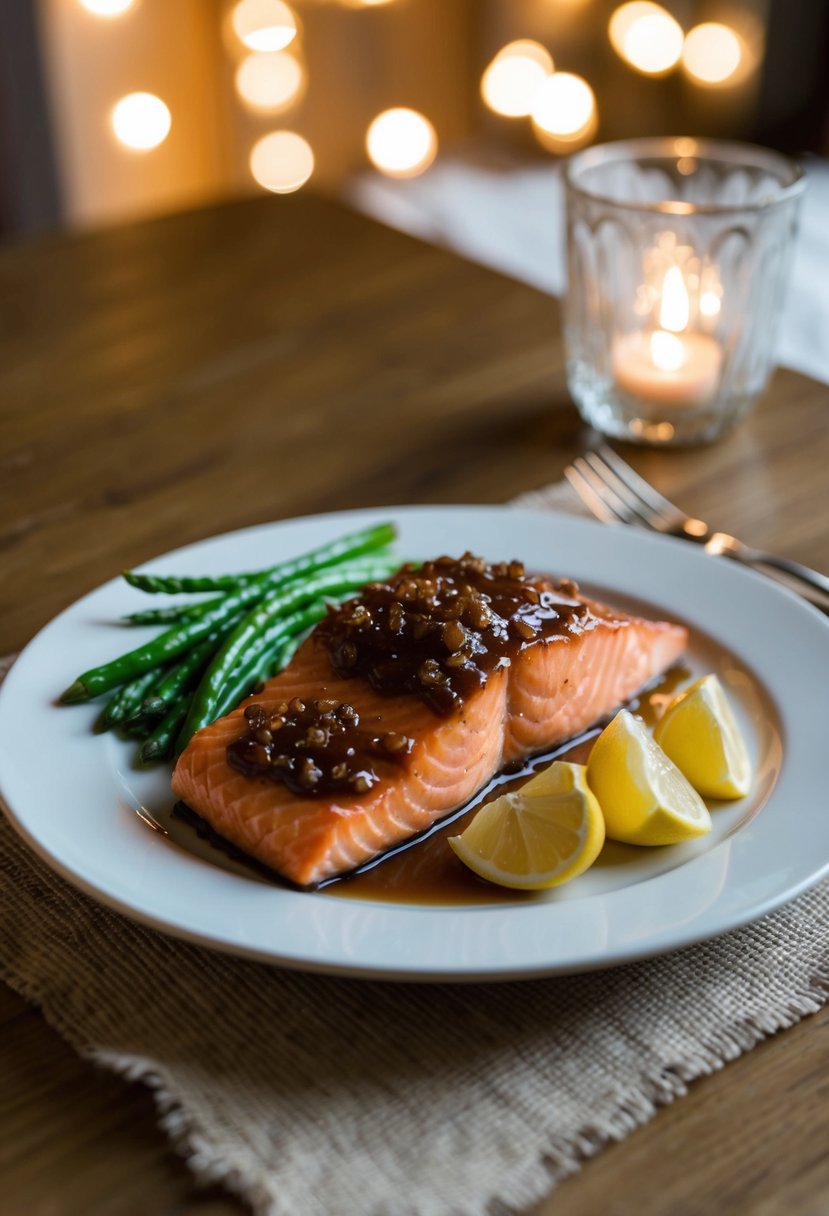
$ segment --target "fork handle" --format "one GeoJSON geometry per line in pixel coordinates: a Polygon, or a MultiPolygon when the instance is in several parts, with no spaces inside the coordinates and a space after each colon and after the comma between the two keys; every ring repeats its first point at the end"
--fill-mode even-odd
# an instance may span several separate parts
{"type": "Polygon", "coordinates": [[[727,550],[728,555],[751,566],[762,565],[779,572],[799,583],[811,593],[818,593],[817,607],[829,608],[829,578],[817,571],[792,560],[775,554],[745,546],[727,550]]]}

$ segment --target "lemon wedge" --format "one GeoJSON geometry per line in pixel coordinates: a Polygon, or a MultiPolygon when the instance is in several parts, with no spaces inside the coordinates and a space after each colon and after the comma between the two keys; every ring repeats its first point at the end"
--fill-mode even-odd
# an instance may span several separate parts
{"type": "Polygon", "coordinates": [[[449,838],[449,844],[461,861],[481,877],[498,885],[519,889],[539,889],[561,885],[585,871],[596,859],[605,840],[605,826],[597,801],[587,784],[585,766],[557,760],[514,792],[504,794],[482,808],[461,835],[449,838]]]}
{"type": "Polygon", "coordinates": [[[709,673],[674,698],[654,729],[654,738],[699,793],[712,798],[733,799],[742,797],[748,793],[753,778],[746,746],[728,700],[717,676],[709,673]]]}
{"type": "Polygon", "coordinates": [[[630,844],[653,846],[673,844],[706,834],[712,827],[708,810],[700,796],[649,734],[641,720],[623,709],[614,718],[594,743],[587,767],[587,779],[598,800],[604,818],[608,837],[630,844]]]}

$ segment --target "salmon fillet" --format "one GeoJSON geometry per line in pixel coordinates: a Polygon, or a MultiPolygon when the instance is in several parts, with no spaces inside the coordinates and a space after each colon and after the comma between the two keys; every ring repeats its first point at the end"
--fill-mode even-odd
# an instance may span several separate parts
{"type": "MultiPolygon", "coordinates": [[[[299,649],[290,664],[249,701],[195,735],[180,756],[171,779],[174,793],[207,821],[218,834],[299,886],[310,887],[345,873],[430,826],[470,800],[506,764],[549,749],[582,732],[621,706],[680,657],[687,645],[687,629],[676,624],[633,617],[579,597],[585,610],[578,628],[528,643],[507,665],[494,667],[483,683],[449,714],[441,715],[414,695],[392,695],[376,690],[365,677],[337,675],[319,627],[299,649]],[[248,730],[244,707],[253,701],[269,713],[293,698],[344,701],[358,710],[361,729],[383,736],[391,732],[411,742],[403,763],[379,763],[376,784],[360,795],[346,791],[304,797],[277,780],[243,773],[229,763],[227,749],[248,730]]],[[[555,586],[538,580],[535,587],[555,586]]]]}

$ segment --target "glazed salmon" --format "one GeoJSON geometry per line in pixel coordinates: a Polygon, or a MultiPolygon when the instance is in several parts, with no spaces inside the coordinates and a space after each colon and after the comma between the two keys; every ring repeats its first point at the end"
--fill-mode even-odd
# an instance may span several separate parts
{"type": "MultiPolygon", "coordinates": [[[[465,624],[459,631],[450,622],[467,619],[455,612],[447,622],[449,598],[431,597],[440,605],[437,623],[420,628],[436,635],[435,647],[464,640],[455,650],[475,677],[463,696],[441,712],[410,690],[394,693],[378,687],[380,664],[368,676],[342,672],[343,645],[333,646],[331,630],[319,625],[284,671],[269,681],[260,694],[195,735],[178,760],[172,779],[173,792],[206,820],[217,833],[297,885],[311,887],[350,870],[435,823],[470,800],[505,764],[554,747],[606,717],[676,661],[687,647],[687,630],[676,624],[633,617],[579,597],[576,588],[535,579],[528,594],[549,602],[558,624],[529,638],[516,633],[510,649],[481,677],[473,663],[476,640],[493,634],[492,611],[486,608],[489,634],[465,624]],[[359,730],[378,745],[369,789],[365,778],[351,776],[349,788],[300,791],[275,778],[264,759],[262,771],[240,771],[229,752],[259,723],[287,721],[288,705],[320,706],[329,711],[320,722],[332,721],[331,706],[344,705],[359,714],[359,730]]],[[[350,607],[353,632],[340,636],[356,637],[360,619],[350,607]]],[[[418,653],[420,679],[432,672],[418,653]]],[[[401,667],[403,651],[398,637],[393,657],[401,667]]],[[[518,622],[537,622],[529,607],[518,622]]],[[[387,681],[396,669],[393,663],[381,668],[387,681]]],[[[396,584],[387,600],[395,603],[401,584],[396,584]]],[[[493,603],[483,592],[476,602],[493,603]]],[[[258,751],[252,736],[245,745],[258,751]]]]}

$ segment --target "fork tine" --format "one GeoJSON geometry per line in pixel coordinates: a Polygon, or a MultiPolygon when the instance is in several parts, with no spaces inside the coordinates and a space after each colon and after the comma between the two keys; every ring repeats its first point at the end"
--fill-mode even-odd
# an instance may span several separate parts
{"type": "Polygon", "coordinates": [[[603,522],[613,522],[630,523],[635,521],[633,515],[616,493],[597,476],[583,458],[579,457],[569,466],[565,468],[564,473],[569,483],[592,513],[603,522]]]}
{"type": "Polygon", "coordinates": [[[661,517],[660,513],[649,506],[638,496],[603,458],[598,452],[587,452],[584,458],[596,485],[601,485],[603,496],[613,495],[617,501],[622,503],[627,514],[626,522],[652,527],[658,526],[661,517]]]}
{"type": "Polygon", "coordinates": [[[664,517],[679,518],[682,514],[680,509],[635,472],[609,445],[602,445],[595,454],[601,460],[612,470],[619,482],[647,508],[648,514],[644,517],[648,522],[654,511],[664,517]]]}
{"type": "Polygon", "coordinates": [[[564,470],[564,475],[571,486],[592,515],[604,523],[620,522],[619,517],[615,515],[585,479],[583,474],[572,466],[567,466],[564,470]]]}

